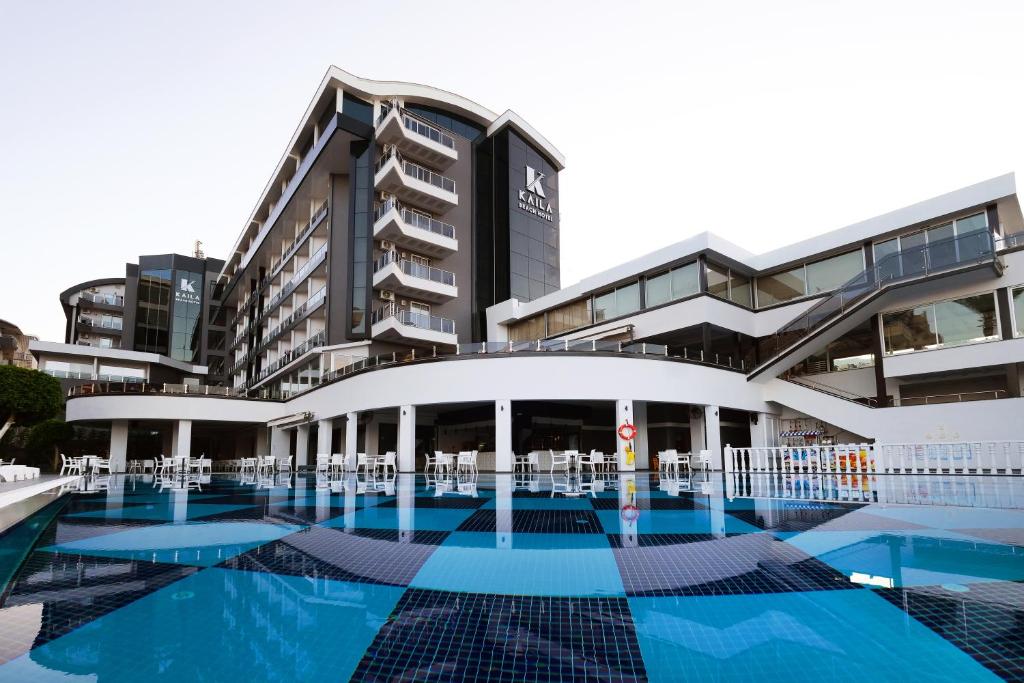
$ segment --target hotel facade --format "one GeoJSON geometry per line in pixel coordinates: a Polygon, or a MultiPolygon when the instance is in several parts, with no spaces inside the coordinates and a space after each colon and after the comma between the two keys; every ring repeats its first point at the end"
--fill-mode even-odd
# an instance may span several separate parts
{"type": "Polygon", "coordinates": [[[1024,359],[1024,223],[1012,175],[997,177],[766,253],[753,254],[715,234],[702,233],[569,286],[561,286],[558,175],[565,165],[563,154],[512,110],[499,115],[461,96],[418,84],[366,80],[332,67],[327,73],[226,260],[144,256],[125,278],[81,283],[60,295],[69,323],[64,343],[32,342],[41,369],[67,381],[67,420],[110,428],[113,463],[159,455],[193,453],[224,460],[261,454],[294,455],[298,466],[311,466],[316,454],[396,451],[401,472],[421,471],[428,451],[480,450],[481,470],[512,471],[514,453],[568,449],[616,452],[619,470],[647,469],[659,450],[710,451],[715,468],[727,467],[722,448],[841,443],[907,444],[1024,440],[1022,378],[1024,359]],[[173,298],[182,282],[200,292],[178,317],[173,298]],[[123,307],[121,335],[103,327],[108,305],[123,307]],[[617,438],[616,428],[626,422],[638,428],[632,444],[617,438]]]}

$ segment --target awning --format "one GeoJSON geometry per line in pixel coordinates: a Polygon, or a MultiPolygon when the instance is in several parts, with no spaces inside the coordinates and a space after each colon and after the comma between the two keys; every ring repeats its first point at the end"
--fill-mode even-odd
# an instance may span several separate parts
{"type": "Polygon", "coordinates": [[[817,430],[792,430],[788,431],[784,431],[779,434],[780,437],[798,437],[819,436],[820,432],[817,430]]]}
{"type": "Polygon", "coordinates": [[[267,427],[288,427],[295,426],[306,423],[312,420],[313,414],[307,411],[272,420],[267,423],[267,427]]]}

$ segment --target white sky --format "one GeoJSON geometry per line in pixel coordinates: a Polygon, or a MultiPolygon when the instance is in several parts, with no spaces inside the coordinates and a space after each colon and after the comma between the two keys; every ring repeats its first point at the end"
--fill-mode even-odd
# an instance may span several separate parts
{"type": "Polygon", "coordinates": [[[549,138],[568,158],[561,180],[562,285],[707,229],[758,253],[1023,166],[1021,80],[1024,1],[686,2],[311,2],[59,2],[0,0],[0,316],[48,340],[62,340],[64,323],[57,294],[86,279],[124,275],[124,264],[142,254],[191,251],[193,239],[202,239],[208,255],[223,257],[231,247],[329,63],[368,78],[422,82],[459,93],[499,112],[511,107],[549,138]]]}

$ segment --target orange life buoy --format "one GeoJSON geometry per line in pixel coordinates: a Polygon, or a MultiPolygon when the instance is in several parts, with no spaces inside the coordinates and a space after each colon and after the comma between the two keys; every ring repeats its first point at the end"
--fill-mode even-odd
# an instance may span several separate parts
{"type": "Polygon", "coordinates": [[[618,427],[617,432],[620,438],[626,441],[630,441],[634,439],[638,432],[637,428],[631,423],[626,422],[618,427]]]}

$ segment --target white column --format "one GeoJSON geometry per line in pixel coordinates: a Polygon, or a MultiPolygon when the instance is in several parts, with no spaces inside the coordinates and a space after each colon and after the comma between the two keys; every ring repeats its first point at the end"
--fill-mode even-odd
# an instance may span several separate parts
{"type": "Polygon", "coordinates": [[[414,473],[401,472],[397,478],[397,496],[399,539],[399,543],[412,543],[415,529],[415,492],[416,485],[414,473]]]}
{"type": "Polygon", "coordinates": [[[705,448],[711,451],[711,468],[717,470],[723,470],[723,459],[720,436],[720,429],[719,410],[718,406],[704,406],[705,440],[706,444],[705,448]]]}
{"type": "Polygon", "coordinates": [[[643,401],[635,401],[633,404],[634,418],[634,423],[637,429],[637,434],[634,444],[634,448],[636,456],[635,468],[639,470],[645,470],[649,469],[649,454],[647,420],[647,403],[643,401]]]}
{"type": "Polygon", "coordinates": [[[496,549],[509,548],[513,547],[512,518],[513,511],[512,494],[512,475],[508,473],[496,473],[495,478],[496,535],[496,549]]]}
{"type": "Polygon", "coordinates": [[[256,453],[251,454],[255,456],[268,455],[270,449],[269,442],[270,430],[263,424],[257,426],[256,431],[256,453]]]}
{"type": "Polygon", "coordinates": [[[635,474],[618,474],[620,540],[622,547],[638,547],[637,516],[638,511],[633,508],[638,508],[637,482],[635,474]]]}
{"type": "Polygon", "coordinates": [[[696,457],[699,451],[705,448],[704,427],[703,406],[691,407],[690,420],[690,451],[696,457]]]}
{"type": "Polygon", "coordinates": [[[333,419],[324,419],[318,421],[317,445],[317,454],[330,454],[332,450],[333,419]]]}
{"type": "Polygon", "coordinates": [[[272,427],[270,435],[270,455],[277,457],[284,457],[289,455],[290,439],[289,435],[286,429],[279,427],[272,427]]]}
{"type": "Polygon", "coordinates": [[[379,454],[379,441],[378,437],[379,431],[378,418],[375,416],[367,423],[364,429],[364,445],[366,454],[379,454]]]}
{"type": "Polygon", "coordinates": [[[771,415],[767,413],[751,413],[750,431],[751,443],[751,447],[765,447],[770,445],[770,436],[768,429],[771,415]]]}
{"type": "Polygon", "coordinates": [[[354,464],[357,450],[358,420],[358,413],[351,412],[346,414],[345,431],[345,451],[346,457],[354,464]]]}
{"type": "Polygon", "coordinates": [[[109,457],[112,472],[126,472],[126,461],[129,421],[123,420],[113,420],[111,423],[109,457]]]}
{"type": "Polygon", "coordinates": [[[495,472],[511,472],[513,467],[511,400],[505,399],[495,400],[495,472]]]}
{"type": "Polygon", "coordinates": [[[190,455],[191,449],[191,430],[192,422],[189,420],[180,420],[175,423],[172,434],[172,455],[190,455]]]}
{"type": "Polygon", "coordinates": [[[636,467],[635,463],[631,465],[626,463],[626,449],[631,443],[620,438],[617,432],[618,428],[625,423],[635,424],[635,419],[633,413],[633,402],[630,400],[616,400],[616,420],[613,428],[616,430],[615,437],[617,445],[617,455],[618,471],[623,472],[630,472],[635,471],[636,467]]]}
{"type": "Polygon", "coordinates": [[[411,405],[404,405],[399,408],[398,443],[398,471],[411,473],[415,472],[415,440],[416,418],[416,407],[411,405]]]}
{"type": "Polygon", "coordinates": [[[308,451],[309,435],[310,429],[309,424],[298,425],[296,429],[297,436],[296,441],[296,450],[294,464],[295,468],[306,467],[308,458],[308,451]]]}

